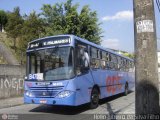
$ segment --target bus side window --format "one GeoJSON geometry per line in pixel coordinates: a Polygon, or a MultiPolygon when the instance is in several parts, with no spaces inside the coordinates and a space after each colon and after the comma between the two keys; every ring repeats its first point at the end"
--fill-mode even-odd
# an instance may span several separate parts
{"type": "Polygon", "coordinates": [[[111,64],[110,66],[111,58],[111,54],[107,52],[106,55],[107,66],[106,64],[107,69],[111,69],[111,64]]]}
{"type": "Polygon", "coordinates": [[[118,70],[118,60],[116,55],[114,55],[114,70],[118,70]]]}
{"type": "Polygon", "coordinates": [[[129,72],[132,72],[132,63],[133,62],[129,61],[129,72]]]}
{"type": "Polygon", "coordinates": [[[121,57],[119,57],[119,70],[122,71],[123,71],[123,58],[121,57]]]}
{"type": "Polygon", "coordinates": [[[130,68],[129,72],[134,72],[134,62],[130,61],[130,68]]]}
{"type": "Polygon", "coordinates": [[[76,55],[75,53],[76,57],[76,62],[75,60],[76,64],[76,71],[77,75],[79,75],[84,71],[83,68],[87,66],[89,67],[89,58],[87,50],[87,46],[79,44],[77,44],[76,48],[75,52],[76,50],[76,55]],[[84,63],[84,59],[86,59],[85,61],[84,63]],[[86,55],[87,53],[87,57],[86,55]]]}
{"type": "Polygon", "coordinates": [[[100,67],[99,56],[99,50],[96,48],[91,47],[91,67],[96,69],[100,67]]]}
{"type": "Polygon", "coordinates": [[[106,52],[102,51],[100,51],[100,55],[101,63],[101,67],[102,69],[106,69],[106,62],[107,64],[106,57],[106,52]]]}
{"type": "Polygon", "coordinates": [[[136,71],[135,70],[135,66],[133,61],[132,63],[132,69],[133,71],[132,72],[136,71]]]}
{"type": "Polygon", "coordinates": [[[122,71],[125,71],[124,67],[125,65],[124,59],[122,57],[121,65],[122,71]]]}
{"type": "Polygon", "coordinates": [[[123,59],[123,70],[125,73],[126,69],[126,59],[123,59]]]}
{"type": "Polygon", "coordinates": [[[129,66],[128,62],[129,62],[126,58],[126,72],[130,71],[129,70],[129,66]]]}
{"type": "Polygon", "coordinates": [[[120,70],[121,68],[121,59],[118,55],[117,57],[117,70],[120,70]]]}
{"type": "Polygon", "coordinates": [[[115,58],[113,54],[110,54],[111,60],[109,66],[110,64],[110,69],[115,70],[115,65],[114,61],[115,63],[115,58]]]}
{"type": "Polygon", "coordinates": [[[126,72],[130,71],[129,70],[129,62],[130,61],[126,60],[126,72]]]}
{"type": "Polygon", "coordinates": [[[125,59],[121,58],[121,70],[124,71],[124,60],[125,59]]]}

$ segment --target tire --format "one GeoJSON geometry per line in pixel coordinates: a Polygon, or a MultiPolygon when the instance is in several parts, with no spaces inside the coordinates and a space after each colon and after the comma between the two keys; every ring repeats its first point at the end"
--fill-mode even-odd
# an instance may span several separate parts
{"type": "Polygon", "coordinates": [[[91,93],[90,104],[90,108],[93,109],[97,108],[99,104],[99,90],[97,88],[93,88],[91,93]]]}
{"type": "Polygon", "coordinates": [[[127,96],[128,94],[128,84],[126,82],[125,86],[125,88],[124,95],[127,96]]]}

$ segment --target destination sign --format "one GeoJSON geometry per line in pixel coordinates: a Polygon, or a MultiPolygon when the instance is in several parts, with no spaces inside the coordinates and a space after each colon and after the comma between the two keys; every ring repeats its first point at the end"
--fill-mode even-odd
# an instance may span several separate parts
{"type": "Polygon", "coordinates": [[[28,48],[30,49],[42,47],[49,46],[61,45],[70,44],[71,43],[71,39],[68,37],[54,37],[56,38],[52,37],[54,38],[49,38],[37,41],[34,42],[29,44],[28,48]]]}
{"type": "Polygon", "coordinates": [[[31,45],[30,43],[30,48],[34,48],[39,47],[39,43],[32,43],[31,45]]]}
{"type": "Polygon", "coordinates": [[[43,43],[42,47],[43,46],[47,46],[61,44],[69,44],[70,43],[70,39],[62,39],[60,40],[52,40],[44,42],[43,43]]]}

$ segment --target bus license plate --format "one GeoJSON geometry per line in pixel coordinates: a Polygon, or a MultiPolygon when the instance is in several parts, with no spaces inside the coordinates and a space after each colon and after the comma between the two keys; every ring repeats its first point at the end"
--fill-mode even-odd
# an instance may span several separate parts
{"type": "Polygon", "coordinates": [[[40,103],[43,104],[47,103],[47,100],[40,100],[40,103]]]}

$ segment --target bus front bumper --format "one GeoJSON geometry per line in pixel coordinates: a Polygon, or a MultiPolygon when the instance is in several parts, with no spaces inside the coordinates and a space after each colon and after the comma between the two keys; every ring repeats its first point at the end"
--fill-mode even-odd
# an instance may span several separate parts
{"type": "Polygon", "coordinates": [[[41,98],[31,97],[24,95],[24,103],[29,104],[41,104],[56,105],[63,105],[72,106],[76,106],[75,103],[76,93],[74,92],[73,94],[68,97],[60,98],[53,97],[51,98],[44,98],[46,97],[41,98]]]}

